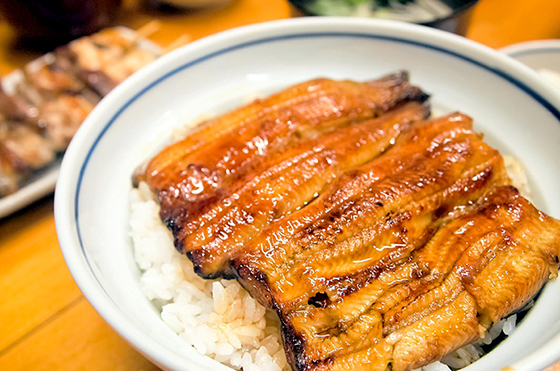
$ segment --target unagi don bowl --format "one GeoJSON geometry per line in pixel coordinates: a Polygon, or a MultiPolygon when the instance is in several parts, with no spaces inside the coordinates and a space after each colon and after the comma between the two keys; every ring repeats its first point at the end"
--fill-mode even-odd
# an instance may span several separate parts
{"type": "MultiPolygon", "coordinates": [[[[420,86],[431,95],[433,110],[441,112],[461,111],[473,117],[476,130],[484,133],[486,141],[504,154],[513,156],[525,165],[536,206],[553,217],[560,218],[560,198],[557,193],[560,180],[560,96],[530,69],[500,53],[455,35],[420,26],[378,20],[330,18],[303,18],[266,23],[235,29],[200,40],[168,54],[132,76],[107,96],[94,110],[77,133],[64,158],[55,196],[55,217],[60,244],[69,269],[86,298],[105,320],[134,347],[159,366],[168,370],[228,370],[226,366],[200,354],[186,343],[163,322],[157,310],[143,294],[139,285],[140,271],[134,259],[130,234],[128,195],[132,187],[132,175],[139,164],[153,155],[167,140],[174,127],[195,122],[202,116],[215,115],[246,103],[251,97],[267,95],[295,83],[318,77],[340,79],[369,80],[397,70],[409,70],[411,82],[420,86]]],[[[533,307],[510,336],[489,353],[465,369],[469,371],[497,370],[506,366],[518,371],[540,371],[560,358],[560,280],[553,280],[545,286],[533,307]]]]}

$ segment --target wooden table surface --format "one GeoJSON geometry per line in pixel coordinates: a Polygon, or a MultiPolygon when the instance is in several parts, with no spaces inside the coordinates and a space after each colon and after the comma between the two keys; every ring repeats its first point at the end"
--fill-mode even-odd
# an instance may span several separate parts
{"type": "MultiPolygon", "coordinates": [[[[58,245],[53,214],[53,196],[48,196],[25,209],[0,221],[0,370],[157,370],[157,368],[132,348],[102,320],[85,299],[69,274],[58,245]]],[[[126,3],[119,24],[137,29],[155,18],[161,22],[161,28],[150,37],[165,47],[184,34],[194,39],[237,26],[289,17],[291,12],[285,0],[236,0],[229,6],[214,10],[197,11],[179,15],[162,14],[141,10],[133,0],[126,3]]],[[[474,13],[468,37],[495,48],[526,40],[560,38],[560,0],[481,0],[474,13]]],[[[14,47],[14,32],[0,20],[0,74],[4,74],[34,58],[36,54],[14,47]]],[[[550,369],[560,370],[560,365],[550,369]]]]}

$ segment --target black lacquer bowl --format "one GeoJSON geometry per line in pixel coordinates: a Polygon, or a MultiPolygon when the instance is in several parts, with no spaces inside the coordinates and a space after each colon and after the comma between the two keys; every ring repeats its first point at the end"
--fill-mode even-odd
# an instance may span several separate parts
{"type": "MultiPolygon", "coordinates": [[[[447,16],[435,16],[430,20],[424,20],[416,22],[410,22],[436,28],[461,35],[465,35],[469,26],[472,13],[478,0],[442,0],[442,2],[452,10],[447,16]]],[[[292,5],[293,15],[298,16],[320,16],[324,15],[315,11],[313,4],[318,0],[288,0],[292,5]]],[[[408,3],[413,3],[413,0],[402,0],[399,2],[408,3]]],[[[344,15],[342,14],[331,14],[334,15],[344,15]]],[[[392,10],[387,9],[388,13],[392,10]]]]}

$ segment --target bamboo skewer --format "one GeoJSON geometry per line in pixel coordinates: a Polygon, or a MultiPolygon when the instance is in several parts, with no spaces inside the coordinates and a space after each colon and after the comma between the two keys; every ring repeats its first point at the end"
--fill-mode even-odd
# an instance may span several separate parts
{"type": "Polygon", "coordinates": [[[169,53],[170,52],[174,50],[191,42],[192,41],[192,37],[188,34],[184,34],[180,36],[166,47],[163,50],[163,54],[169,53]]]}
{"type": "Polygon", "coordinates": [[[137,30],[136,31],[137,35],[142,38],[146,38],[158,31],[160,30],[161,26],[161,22],[157,20],[152,20],[137,30]]]}
{"type": "MultiPolygon", "coordinates": [[[[139,28],[136,32],[138,38],[148,38],[148,37],[161,29],[161,22],[158,20],[152,20],[143,26],[139,28]]],[[[163,55],[182,46],[187,44],[192,41],[192,37],[187,34],[182,34],[163,49],[163,55]]]]}

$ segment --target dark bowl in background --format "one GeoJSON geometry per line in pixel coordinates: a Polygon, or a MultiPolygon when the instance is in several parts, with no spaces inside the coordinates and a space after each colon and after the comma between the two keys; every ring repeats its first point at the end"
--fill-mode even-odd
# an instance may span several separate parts
{"type": "MultiPolygon", "coordinates": [[[[465,36],[469,26],[471,17],[474,7],[478,0],[441,0],[454,10],[449,16],[442,18],[438,18],[428,22],[420,22],[416,24],[419,24],[439,29],[465,36]]],[[[309,11],[305,5],[311,2],[308,0],[289,0],[292,7],[292,14],[295,16],[320,16],[309,11]]]]}
{"type": "Polygon", "coordinates": [[[59,45],[64,44],[79,37],[93,33],[112,24],[119,12],[122,1],[118,0],[0,0],[0,14],[15,30],[21,42],[33,49],[40,51],[49,51],[59,45]]]}

